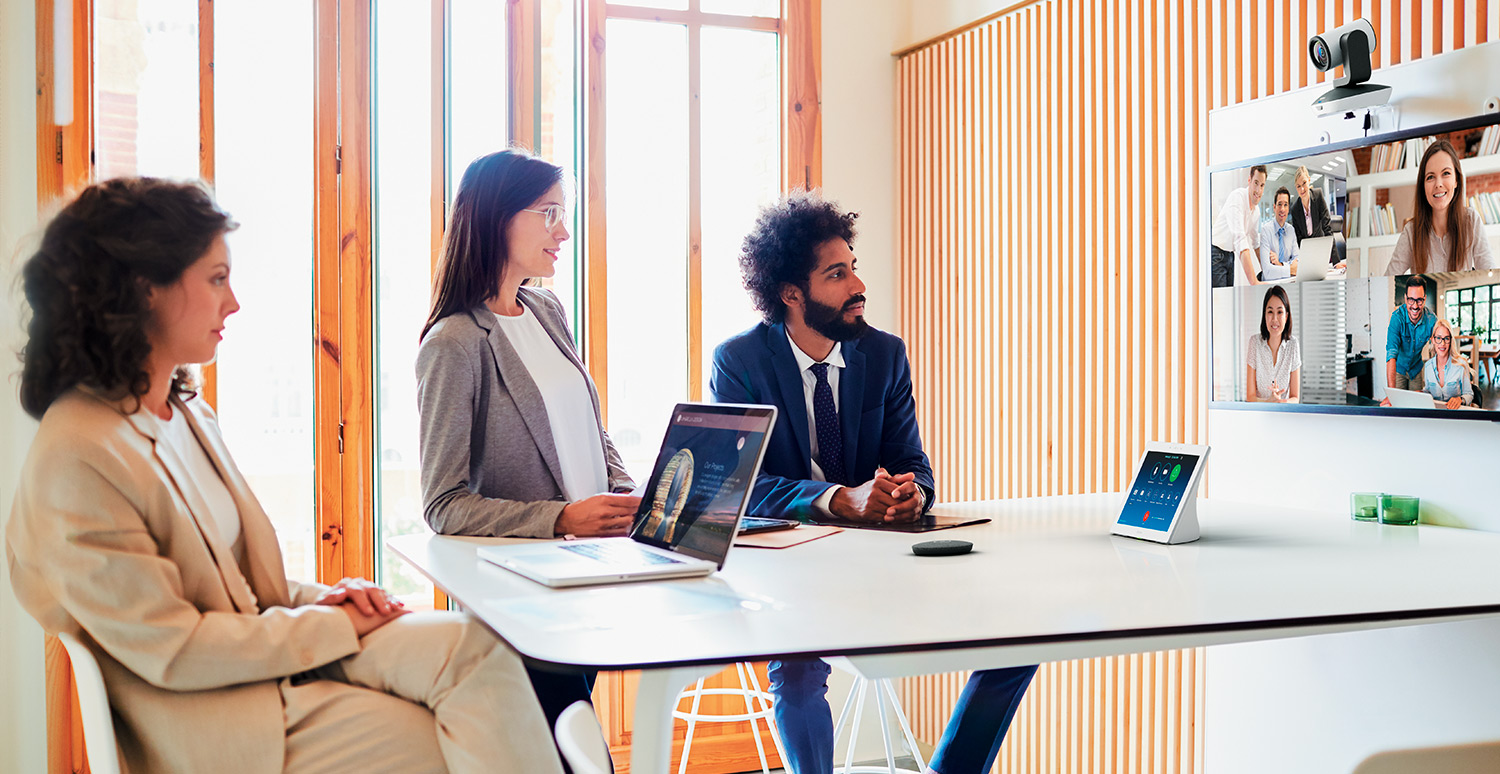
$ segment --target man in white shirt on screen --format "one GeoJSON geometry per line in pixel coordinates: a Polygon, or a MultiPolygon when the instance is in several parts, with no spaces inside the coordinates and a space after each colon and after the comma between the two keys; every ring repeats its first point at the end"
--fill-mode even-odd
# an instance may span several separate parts
{"type": "Polygon", "coordinates": [[[1262,280],[1268,282],[1287,278],[1296,274],[1300,250],[1293,225],[1288,220],[1292,193],[1286,188],[1281,186],[1273,197],[1274,219],[1263,222],[1259,229],[1259,266],[1262,280]]]}
{"type": "Polygon", "coordinates": [[[1213,287],[1222,287],[1261,284],[1256,275],[1260,272],[1257,259],[1259,213],[1258,206],[1267,178],[1267,168],[1263,165],[1256,165],[1250,168],[1246,186],[1232,191],[1227,197],[1215,219],[1212,234],[1212,253],[1211,278],[1213,287]]]}

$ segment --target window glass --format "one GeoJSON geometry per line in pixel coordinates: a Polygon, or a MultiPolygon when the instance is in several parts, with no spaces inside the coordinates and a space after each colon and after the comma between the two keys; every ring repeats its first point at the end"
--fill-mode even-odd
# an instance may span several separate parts
{"type": "Polygon", "coordinates": [[[673,404],[687,397],[687,231],[687,29],[681,25],[612,19],[605,26],[610,53],[606,59],[606,141],[607,283],[608,429],[630,473],[639,481],[647,477],[673,404]]]}
{"type": "Polygon", "coordinates": [[[94,4],[94,80],[95,161],[98,179],[135,175],[186,178],[199,177],[199,66],[198,3],[175,0],[96,0],[94,4]]]}
{"type": "MultiPolygon", "coordinates": [[[[218,357],[216,383],[219,420],[230,451],[276,528],[290,577],[315,581],[318,543],[315,503],[313,340],[313,126],[314,42],[312,6],[300,0],[218,0],[215,4],[215,109],[216,191],[220,203],[241,225],[227,237],[232,253],[231,282],[242,309],[228,320],[218,357]]],[[[180,65],[196,74],[197,55],[180,65]]],[[[196,118],[190,148],[198,148],[196,118]]],[[[193,7],[196,3],[167,3],[193,7]]]]}
{"type": "MultiPolygon", "coordinates": [[[[465,169],[476,158],[508,147],[507,104],[506,3],[492,0],[451,0],[449,7],[449,67],[447,105],[448,118],[449,168],[447,177],[450,203],[465,169]]],[[[382,7],[395,5],[385,2],[382,7]]]]}
{"type": "Polygon", "coordinates": [[[669,10],[688,10],[688,0],[611,0],[610,5],[616,5],[669,10]]]}
{"type": "Polygon", "coordinates": [[[768,17],[778,17],[780,13],[780,0],[700,0],[700,8],[703,12],[736,15],[768,17]]]}
{"type": "Polygon", "coordinates": [[[756,323],[760,319],[742,285],[738,262],[742,240],[753,224],[760,207],[776,199],[780,186],[779,70],[776,33],[711,27],[702,30],[702,265],[702,359],[704,399],[709,399],[708,388],[713,349],[722,341],[756,323]]]}
{"type": "Polygon", "coordinates": [[[432,9],[430,0],[380,0],[375,4],[374,161],[375,330],[377,381],[377,449],[376,466],[377,582],[415,607],[431,607],[433,600],[431,583],[384,547],[387,538],[426,531],[421,500],[415,362],[420,332],[427,315],[433,251],[432,184],[432,9]]]}

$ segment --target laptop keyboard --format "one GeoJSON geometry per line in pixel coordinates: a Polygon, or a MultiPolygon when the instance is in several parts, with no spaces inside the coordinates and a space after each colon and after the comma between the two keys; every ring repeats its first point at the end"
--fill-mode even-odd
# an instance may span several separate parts
{"type": "Polygon", "coordinates": [[[608,563],[621,565],[646,563],[650,565],[673,564],[683,564],[679,560],[639,548],[634,542],[606,542],[566,544],[561,547],[576,554],[608,563]]]}

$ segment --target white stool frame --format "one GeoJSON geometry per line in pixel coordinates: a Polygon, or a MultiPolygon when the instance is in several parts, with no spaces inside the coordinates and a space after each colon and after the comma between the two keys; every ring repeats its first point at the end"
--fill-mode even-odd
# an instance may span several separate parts
{"type": "Polygon", "coordinates": [[[769,774],[769,768],[757,721],[764,720],[778,755],[785,766],[785,755],[772,712],[774,697],[762,688],[752,665],[738,661],[735,665],[741,688],[704,688],[705,677],[698,677],[695,687],[681,691],[673,705],[672,716],[688,723],[678,774],[685,774],[695,728],[698,722],[734,722],[749,721],[763,774],[769,774]],[[741,714],[703,714],[699,712],[701,697],[710,695],[738,695],[744,698],[746,712],[741,714]],[[690,711],[675,710],[683,698],[692,698],[690,711]]]}

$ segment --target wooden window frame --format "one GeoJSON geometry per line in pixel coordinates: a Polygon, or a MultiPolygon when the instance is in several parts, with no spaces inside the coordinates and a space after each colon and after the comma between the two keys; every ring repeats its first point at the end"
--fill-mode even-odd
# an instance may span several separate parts
{"type": "MultiPolygon", "coordinates": [[[[373,577],[379,545],[374,516],[377,379],[374,348],[373,163],[373,0],[314,0],[314,236],[313,241],[315,522],[317,579],[330,584],[345,576],[373,577]]],[[[585,358],[597,383],[606,383],[604,153],[603,28],[607,16],[629,17],[641,10],[594,0],[578,0],[579,140],[583,145],[583,242],[579,275],[584,324],[579,326],[585,358]]],[[[54,125],[53,1],[37,0],[38,202],[43,216],[94,181],[93,85],[94,0],[73,0],[73,120],[66,128],[54,125]]],[[[703,24],[781,31],[783,189],[821,185],[821,127],[819,98],[819,0],[783,0],[781,20],[700,13],[697,0],[690,0],[691,11],[682,17],[695,44],[703,24]]],[[[508,0],[507,17],[510,142],[535,148],[539,141],[539,0],[508,0]]],[[[450,13],[448,0],[432,0],[433,57],[431,222],[432,268],[436,269],[448,207],[448,60],[450,13]]],[[[54,637],[46,645],[49,772],[87,771],[67,656],[54,637]]],[[[216,179],[213,0],[199,0],[199,173],[210,185],[216,179]]],[[[693,217],[690,261],[692,338],[690,370],[693,396],[701,395],[700,219],[693,217]]],[[[692,99],[692,206],[697,213],[699,194],[697,101],[692,99]]],[[[217,403],[217,370],[204,368],[202,395],[212,406],[217,403]]],[[[649,17],[675,21],[676,13],[647,11],[649,17]]],[[[695,64],[689,87],[697,93],[699,67],[695,64]]],[[[438,592],[436,605],[445,608],[447,600],[438,592]]]]}
{"type": "MultiPolygon", "coordinates": [[[[701,11],[701,0],[687,0],[687,10],[671,10],[614,4],[601,0],[584,0],[578,47],[583,53],[582,76],[584,157],[584,263],[580,276],[584,284],[583,349],[591,376],[597,385],[608,385],[608,335],[606,327],[608,305],[606,181],[605,30],[608,19],[627,19],[685,25],[688,37],[688,365],[688,395],[691,400],[703,399],[702,370],[701,157],[700,50],[701,30],[705,26],[777,32],[780,36],[782,191],[821,188],[821,0],[781,0],[780,18],[718,14],[701,11]]],[[[600,408],[607,421],[609,402],[608,389],[600,389],[600,408]]]]}

